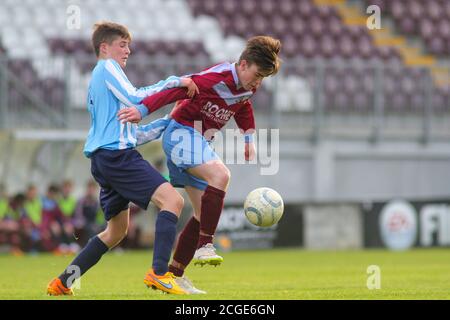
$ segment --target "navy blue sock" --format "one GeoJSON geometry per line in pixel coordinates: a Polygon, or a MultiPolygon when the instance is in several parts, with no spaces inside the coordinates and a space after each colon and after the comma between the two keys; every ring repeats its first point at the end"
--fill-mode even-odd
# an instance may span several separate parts
{"type": "Polygon", "coordinates": [[[69,285],[67,283],[70,277],[74,275],[76,270],[75,268],[78,267],[80,272],[80,276],[82,275],[99,261],[103,254],[107,252],[110,249],[101,240],[98,236],[94,236],[96,237],[91,238],[87,244],[84,248],[59,277],[65,287],[69,287],[77,278],[73,279],[69,285]]]}
{"type": "Polygon", "coordinates": [[[160,211],[157,216],[155,227],[155,236],[153,258],[153,267],[154,271],[157,275],[161,275],[165,274],[168,270],[168,264],[170,259],[173,246],[175,241],[176,235],[176,226],[178,218],[175,214],[168,211],[160,211]]]}

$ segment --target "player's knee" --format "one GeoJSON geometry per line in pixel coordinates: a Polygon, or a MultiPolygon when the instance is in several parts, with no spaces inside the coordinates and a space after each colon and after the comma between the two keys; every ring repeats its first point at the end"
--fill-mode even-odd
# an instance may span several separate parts
{"type": "Polygon", "coordinates": [[[103,233],[101,240],[105,242],[106,245],[110,248],[114,247],[120,243],[127,235],[128,231],[127,228],[117,228],[111,229],[113,228],[107,228],[103,233]]]}
{"type": "Polygon", "coordinates": [[[224,166],[218,166],[213,178],[211,179],[213,180],[211,184],[217,186],[215,187],[223,188],[227,186],[230,180],[231,174],[228,168],[224,166]]]}
{"type": "Polygon", "coordinates": [[[120,231],[116,233],[113,237],[112,243],[113,242],[115,247],[116,246],[127,236],[127,230],[120,230],[120,231]]]}
{"type": "Polygon", "coordinates": [[[226,167],[224,167],[225,171],[224,177],[225,177],[224,179],[228,185],[229,182],[231,177],[231,173],[229,169],[226,167]]]}
{"type": "Polygon", "coordinates": [[[123,231],[120,235],[120,239],[119,242],[120,242],[124,239],[125,239],[128,234],[128,230],[123,231]]]}
{"type": "Polygon", "coordinates": [[[174,206],[176,213],[181,213],[182,210],[184,206],[184,200],[182,196],[177,192],[175,192],[176,194],[175,196],[175,193],[172,199],[172,205],[174,206]]]}
{"type": "Polygon", "coordinates": [[[160,209],[161,210],[166,210],[174,213],[179,216],[183,208],[184,204],[184,200],[182,196],[174,189],[168,189],[165,193],[161,195],[157,198],[155,203],[160,209]]]}

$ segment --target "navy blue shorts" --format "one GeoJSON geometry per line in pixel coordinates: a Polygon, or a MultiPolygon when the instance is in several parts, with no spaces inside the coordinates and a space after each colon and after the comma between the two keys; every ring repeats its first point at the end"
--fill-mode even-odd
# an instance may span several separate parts
{"type": "Polygon", "coordinates": [[[105,215],[107,221],[129,207],[129,201],[146,210],[153,194],[160,185],[167,182],[158,171],[151,166],[146,160],[144,160],[140,153],[133,149],[115,150],[99,149],[91,155],[91,173],[101,187],[100,196],[100,204],[105,215]]]}

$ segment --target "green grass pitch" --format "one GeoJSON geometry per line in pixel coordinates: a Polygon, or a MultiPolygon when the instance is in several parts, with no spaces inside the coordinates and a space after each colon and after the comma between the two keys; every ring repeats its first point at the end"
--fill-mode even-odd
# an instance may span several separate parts
{"type": "Polygon", "coordinates": [[[204,266],[189,266],[187,274],[197,287],[207,291],[207,295],[176,296],[164,294],[146,287],[142,281],[146,270],[151,263],[152,251],[138,251],[119,254],[111,252],[104,256],[101,261],[81,279],[81,289],[75,291],[76,297],[49,297],[45,295],[46,286],[51,278],[58,275],[74,257],[60,257],[44,254],[36,256],[15,257],[7,255],[0,255],[0,299],[146,299],[150,300],[165,299],[175,300],[186,299],[241,299],[245,300],[264,299],[287,300],[296,299],[450,299],[450,249],[419,249],[403,252],[391,252],[384,250],[346,251],[309,251],[297,249],[282,249],[280,250],[244,251],[223,253],[224,263],[218,267],[204,266]],[[372,290],[367,289],[367,268],[371,265],[379,266],[381,273],[381,288],[372,290]]]}

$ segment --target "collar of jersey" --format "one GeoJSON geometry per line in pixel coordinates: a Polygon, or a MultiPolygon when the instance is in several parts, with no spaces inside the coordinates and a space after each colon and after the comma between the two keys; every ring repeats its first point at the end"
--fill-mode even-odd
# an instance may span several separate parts
{"type": "Polygon", "coordinates": [[[231,70],[233,77],[233,78],[237,89],[239,86],[239,79],[237,75],[236,64],[237,63],[233,63],[232,65],[231,63],[231,70]]]}

